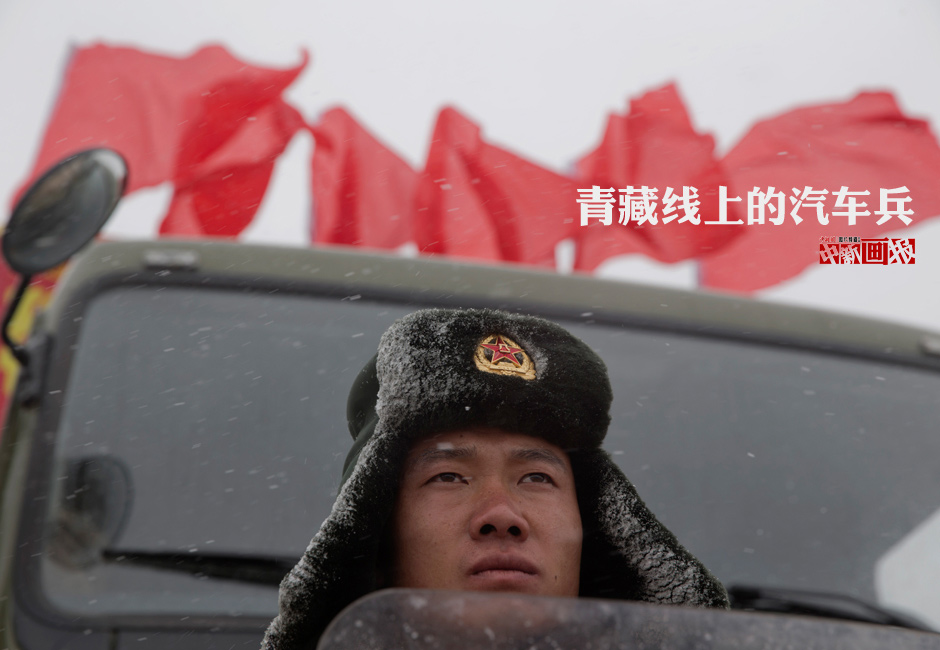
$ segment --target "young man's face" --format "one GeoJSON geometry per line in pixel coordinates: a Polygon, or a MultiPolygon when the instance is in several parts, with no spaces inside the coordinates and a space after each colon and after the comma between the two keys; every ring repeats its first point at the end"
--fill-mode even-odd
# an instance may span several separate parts
{"type": "Polygon", "coordinates": [[[436,435],[415,444],[406,461],[393,519],[394,586],[489,591],[503,591],[562,596],[578,596],[582,530],[571,465],[564,450],[539,438],[489,429],[472,429],[436,435]]]}

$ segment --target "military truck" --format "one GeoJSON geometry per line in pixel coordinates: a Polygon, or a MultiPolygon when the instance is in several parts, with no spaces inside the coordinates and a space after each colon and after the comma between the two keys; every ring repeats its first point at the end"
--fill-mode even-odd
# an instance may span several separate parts
{"type": "MultiPolygon", "coordinates": [[[[335,621],[321,647],[697,647],[940,648],[940,602],[930,572],[940,558],[940,435],[940,337],[928,331],[834,314],[709,294],[435,259],[411,259],[344,249],[278,248],[217,241],[148,241],[92,243],[72,261],[26,342],[5,337],[23,367],[0,443],[0,623],[3,648],[255,648],[277,608],[277,587],[332,506],[350,439],[345,424],[345,398],[353,377],[376,350],[379,336],[396,318],[422,307],[488,307],[536,314],[559,322],[594,347],[608,365],[614,389],[613,423],[605,445],[656,515],[728,586],[736,608],[778,613],[715,612],[612,602],[392,591],[369,596],[335,621]],[[470,611],[514,613],[466,628],[470,611]]],[[[65,260],[91,239],[121,195],[121,162],[100,151],[71,159],[39,181],[15,211],[3,240],[4,253],[27,287],[30,276],[65,260]]]]}

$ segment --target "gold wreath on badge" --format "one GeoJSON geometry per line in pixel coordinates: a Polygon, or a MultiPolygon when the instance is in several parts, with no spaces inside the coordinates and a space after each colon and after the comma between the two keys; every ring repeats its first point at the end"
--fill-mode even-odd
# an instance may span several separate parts
{"type": "Polygon", "coordinates": [[[506,336],[495,334],[487,335],[478,345],[474,357],[476,367],[483,372],[520,377],[527,380],[533,380],[536,376],[535,367],[529,355],[517,344],[506,336]]]}

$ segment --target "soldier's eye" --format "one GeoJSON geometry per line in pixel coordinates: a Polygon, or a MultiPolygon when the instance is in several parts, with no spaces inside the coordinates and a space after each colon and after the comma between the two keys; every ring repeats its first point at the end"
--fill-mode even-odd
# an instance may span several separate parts
{"type": "Polygon", "coordinates": [[[554,483],[550,476],[544,473],[537,472],[528,474],[523,477],[521,482],[534,483],[541,483],[552,484],[554,483]]]}
{"type": "Polygon", "coordinates": [[[463,477],[459,474],[454,472],[444,472],[446,473],[441,473],[435,476],[430,480],[433,482],[454,483],[461,482],[465,482],[463,477]]]}

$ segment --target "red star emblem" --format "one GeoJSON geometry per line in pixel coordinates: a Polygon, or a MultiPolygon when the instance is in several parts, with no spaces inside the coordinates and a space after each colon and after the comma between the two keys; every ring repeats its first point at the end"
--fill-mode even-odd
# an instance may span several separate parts
{"type": "Polygon", "coordinates": [[[502,359],[508,359],[517,367],[522,366],[514,355],[524,351],[520,348],[511,346],[505,343],[500,336],[496,336],[496,341],[492,344],[482,343],[481,347],[491,350],[493,353],[491,363],[496,364],[502,359]]]}

